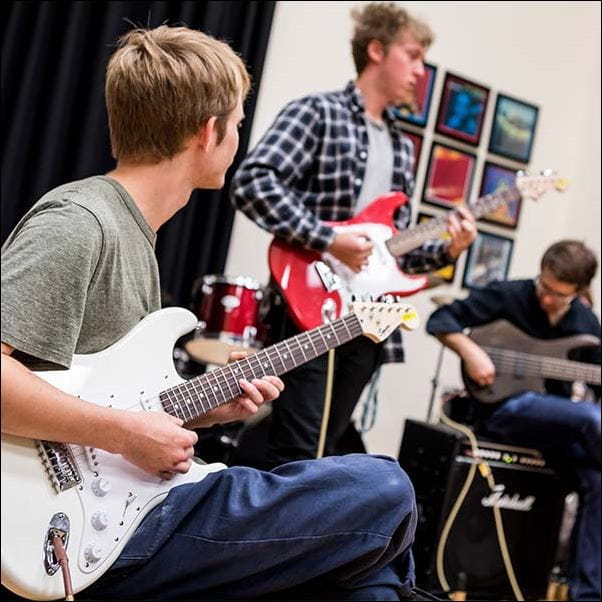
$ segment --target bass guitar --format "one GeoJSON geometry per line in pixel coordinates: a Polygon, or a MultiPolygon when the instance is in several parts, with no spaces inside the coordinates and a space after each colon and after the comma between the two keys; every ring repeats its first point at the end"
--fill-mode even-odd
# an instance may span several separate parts
{"type": "MultiPolygon", "coordinates": [[[[428,278],[424,275],[408,275],[399,269],[397,258],[417,248],[425,242],[443,234],[447,228],[447,216],[437,217],[403,231],[398,231],[394,224],[394,216],[398,208],[409,201],[401,191],[382,195],[349,221],[328,222],[337,232],[356,231],[366,232],[374,246],[366,268],[357,274],[327,252],[322,254],[308,250],[298,245],[291,245],[279,237],[274,238],[269,247],[268,258],[271,275],[283,295],[292,318],[302,331],[324,323],[325,319],[337,319],[352,298],[369,296],[373,298],[388,294],[407,297],[427,287],[428,278]]],[[[566,189],[566,181],[553,175],[526,176],[518,173],[515,185],[483,197],[470,206],[471,213],[478,218],[509,202],[524,198],[536,199],[551,189],[562,190],[566,189]]]]}
{"type": "Polygon", "coordinates": [[[569,382],[580,381],[594,385],[601,385],[601,366],[567,359],[568,353],[573,349],[581,347],[600,345],[600,339],[591,335],[578,335],[549,340],[544,340],[532,338],[510,323],[504,320],[498,320],[487,325],[472,329],[470,336],[491,358],[496,369],[496,376],[493,385],[482,387],[476,383],[462,370],[464,383],[470,396],[483,403],[494,403],[525,391],[545,392],[545,379],[553,379],[569,382]]]}
{"type": "MultiPolygon", "coordinates": [[[[73,590],[78,592],[92,584],[109,569],[144,516],[164,499],[172,487],[201,480],[209,473],[226,468],[223,464],[192,464],[190,471],[165,481],[146,473],[117,455],[98,449],[71,444],[32,440],[3,434],[1,440],[2,463],[1,468],[1,579],[4,586],[17,594],[35,600],[49,600],[64,597],[63,582],[53,544],[54,535],[59,535],[69,556],[73,590]]],[[[280,375],[362,334],[375,341],[381,341],[399,326],[411,331],[419,325],[414,308],[403,304],[357,303],[344,318],[280,342],[253,355],[187,381],[180,379],[173,364],[173,348],[176,340],[198,325],[194,313],[181,308],[167,308],[151,314],[111,347],[91,355],[75,355],[70,370],[36,373],[40,377],[61,390],[101,406],[133,411],[164,411],[188,423],[240,394],[239,379],[260,378],[267,374],[280,375]]]]}

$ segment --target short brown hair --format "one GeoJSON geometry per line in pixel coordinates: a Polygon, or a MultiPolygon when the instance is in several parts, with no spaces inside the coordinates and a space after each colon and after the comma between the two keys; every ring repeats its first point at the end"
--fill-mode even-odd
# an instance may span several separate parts
{"type": "Polygon", "coordinates": [[[172,157],[183,149],[185,140],[194,134],[212,116],[217,117],[218,143],[223,138],[228,115],[236,108],[239,98],[245,99],[250,84],[249,76],[242,60],[227,44],[201,32],[184,27],[171,27],[163,25],[154,29],[135,29],[124,35],[119,41],[118,48],[112,56],[107,67],[105,93],[113,158],[141,163],[153,163],[172,157]]]}
{"type": "Polygon", "coordinates": [[[541,270],[548,269],[557,280],[576,285],[578,290],[584,290],[589,286],[597,270],[598,262],[593,252],[580,241],[574,240],[562,240],[551,245],[545,252],[541,260],[541,270]]]}
{"type": "Polygon", "coordinates": [[[424,48],[428,48],[434,40],[434,34],[426,23],[412,16],[404,9],[392,2],[373,2],[361,9],[352,9],[352,17],[355,22],[354,33],[352,39],[352,54],[358,76],[365,69],[369,61],[367,51],[370,41],[379,39],[386,51],[391,43],[403,32],[410,31],[424,48]]]}

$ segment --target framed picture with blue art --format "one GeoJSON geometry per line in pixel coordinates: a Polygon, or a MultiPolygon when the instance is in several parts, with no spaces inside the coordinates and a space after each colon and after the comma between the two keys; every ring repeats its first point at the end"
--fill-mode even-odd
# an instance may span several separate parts
{"type": "Polygon", "coordinates": [[[462,284],[463,288],[481,288],[496,280],[506,280],[508,273],[513,247],[513,240],[509,238],[479,230],[477,237],[468,250],[462,284]]]}
{"type": "Polygon", "coordinates": [[[538,107],[520,100],[502,94],[498,94],[494,113],[492,129],[489,144],[489,152],[523,163],[528,163],[530,159],[534,141],[538,115],[538,107]]]}
{"type": "Polygon", "coordinates": [[[417,82],[414,105],[406,104],[401,105],[393,110],[396,117],[401,120],[421,127],[425,127],[427,123],[429,114],[437,68],[436,66],[428,63],[424,63],[424,76],[417,82]]]}
{"type": "Polygon", "coordinates": [[[475,146],[479,144],[483,127],[483,123],[489,97],[489,89],[467,79],[447,72],[445,76],[435,128],[436,132],[475,146]]]}
{"type": "MultiPolygon", "coordinates": [[[[487,161],[484,166],[479,197],[499,192],[505,189],[512,189],[516,187],[516,171],[500,165],[487,161]]],[[[488,214],[483,215],[479,220],[491,223],[511,229],[516,229],[517,227],[522,202],[519,195],[513,199],[503,203],[494,211],[488,214]]]]}

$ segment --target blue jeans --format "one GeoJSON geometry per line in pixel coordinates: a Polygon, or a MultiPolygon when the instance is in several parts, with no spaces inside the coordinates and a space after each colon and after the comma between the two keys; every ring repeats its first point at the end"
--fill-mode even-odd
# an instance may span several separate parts
{"type": "Polygon", "coordinates": [[[599,405],[588,402],[573,403],[562,397],[529,392],[510,399],[501,404],[485,422],[486,431],[502,441],[537,448],[558,461],[574,483],[579,497],[579,509],[572,535],[569,562],[569,591],[571,600],[600,600],[601,512],[601,410],[599,405]]]}
{"type": "Polygon", "coordinates": [[[267,472],[244,467],[235,467],[209,475],[200,482],[174,488],[163,503],[150,512],[138,528],[111,569],[81,595],[95,598],[194,599],[245,599],[263,597],[279,592],[275,599],[396,600],[401,595],[408,595],[414,583],[414,568],[410,548],[414,535],[417,517],[413,488],[407,476],[393,458],[353,454],[289,463],[267,472]]]}

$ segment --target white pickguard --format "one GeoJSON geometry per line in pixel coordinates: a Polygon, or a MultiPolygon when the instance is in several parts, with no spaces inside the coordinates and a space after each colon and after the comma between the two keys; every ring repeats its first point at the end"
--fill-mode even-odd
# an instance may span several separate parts
{"type": "MultiPolygon", "coordinates": [[[[223,464],[200,465],[195,463],[186,475],[179,475],[168,481],[152,477],[116,455],[75,445],[70,446],[82,478],[81,484],[56,494],[32,440],[2,435],[1,500],[1,561],[2,583],[14,592],[32,599],[47,600],[64,597],[64,589],[60,570],[50,577],[45,570],[43,546],[51,517],[62,512],[69,517],[70,531],[67,550],[75,593],[80,591],[98,579],[116,559],[136,527],[150,510],[163,500],[171,488],[184,483],[198,481],[210,473],[225,468],[223,464]],[[98,495],[108,488],[107,494],[98,495]]],[[[71,369],[67,371],[39,372],[39,376],[58,388],[95,404],[134,411],[161,410],[158,399],[159,392],[182,382],[173,365],[172,354],[175,341],[196,326],[197,318],[189,311],[179,308],[168,308],[149,315],[122,339],[107,349],[95,354],[74,357],[71,369]]]]}
{"type": "Polygon", "coordinates": [[[344,302],[348,302],[347,295],[353,294],[362,296],[369,295],[376,297],[389,293],[403,294],[417,291],[416,278],[409,277],[401,272],[396,261],[387,248],[385,244],[394,234],[392,228],[383,224],[366,222],[357,224],[333,227],[335,231],[340,232],[358,231],[365,232],[374,244],[374,248],[369,258],[367,266],[358,273],[353,272],[350,268],[328,253],[323,253],[323,258],[329,265],[333,271],[343,281],[343,287],[340,292],[344,302]]]}

